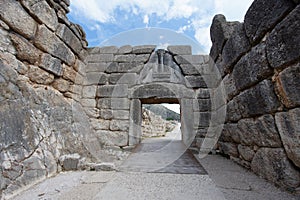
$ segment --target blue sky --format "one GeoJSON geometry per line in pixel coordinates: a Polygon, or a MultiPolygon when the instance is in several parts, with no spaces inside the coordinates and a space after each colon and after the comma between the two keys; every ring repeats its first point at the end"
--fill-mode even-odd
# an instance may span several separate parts
{"type": "Polygon", "coordinates": [[[163,47],[170,45],[187,44],[193,46],[193,53],[208,53],[211,45],[209,30],[213,16],[220,13],[225,15],[228,21],[243,21],[246,11],[254,0],[159,0],[88,0],[71,0],[70,12],[68,16],[71,21],[81,25],[84,29],[87,35],[89,46],[107,46],[111,45],[120,46],[127,44],[133,45],[154,44],[163,47]]]}

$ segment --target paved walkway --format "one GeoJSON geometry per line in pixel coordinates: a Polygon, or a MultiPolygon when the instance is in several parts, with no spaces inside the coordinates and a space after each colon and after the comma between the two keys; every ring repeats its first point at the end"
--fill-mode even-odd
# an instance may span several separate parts
{"type": "Polygon", "coordinates": [[[135,200],[223,200],[225,199],[232,200],[244,199],[255,200],[259,199],[286,200],[300,199],[299,197],[294,196],[279,189],[229,160],[217,155],[212,156],[208,156],[198,162],[179,140],[178,130],[164,138],[147,139],[143,141],[123,164],[118,172],[66,172],[45,181],[35,186],[13,199],[20,200],[46,199],[79,200],[99,199],[102,200],[118,200],[122,199],[135,200]]]}

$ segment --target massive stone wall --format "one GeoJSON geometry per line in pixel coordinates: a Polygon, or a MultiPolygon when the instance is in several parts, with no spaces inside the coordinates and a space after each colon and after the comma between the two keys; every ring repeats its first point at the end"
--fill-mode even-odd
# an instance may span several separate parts
{"type": "Polygon", "coordinates": [[[14,192],[55,174],[60,171],[59,159],[62,155],[77,153],[81,156],[91,160],[95,159],[90,154],[89,148],[97,149],[100,145],[97,140],[93,140],[93,136],[88,123],[88,118],[77,99],[77,91],[80,91],[82,75],[80,71],[85,68],[84,59],[87,55],[85,35],[82,29],[77,25],[70,22],[66,17],[70,1],[36,0],[1,0],[0,7],[0,197],[8,197],[14,192]]]}
{"type": "Polygon", "coordinates": [[[211,36],[213,43],[210,54],[211,60],[215,62],[222,75],[227,94],[227,115],[224,129],[218,144],[220,151],[247,168],[252,170],[259,175],[291,191],[299,190],[300,182],[300,83],[300,8],[299,1],[283,0],[272,1],[262,0],[255,0],[246,13],[244,23],[232,22],[227,22],[224,16],[220,15],[215,16],[211,28],[211,36]]]}

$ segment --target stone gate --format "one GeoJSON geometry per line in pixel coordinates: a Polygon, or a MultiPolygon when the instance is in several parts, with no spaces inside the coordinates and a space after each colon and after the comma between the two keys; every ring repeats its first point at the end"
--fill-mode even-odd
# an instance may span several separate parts
{"type": "Polygon", "coordinates": [[[106,139],[105,143],[114,146],[121,146],[134,145],[139,143],[141,138],[141,123],[142,119],[141,110],[143,103],[151,104],[158,103],[179,103],[181,107],[181,119],[182,141],[189,147],[194,140],[194,145],[198,144],[194,136],[201,137],[201,131],[206,133],[209,126],[211,115],[211,97],[213,85],[216,81],[218,76],[215,75],[215,71],[208,65],[209,57],[205,55],[192,55],[191,46],[169,46],[167,50],[161,49],[156,49],[156,46],[148,45],[135,47],[125,46],[119,48],[113,47],[92,48],[87,59],[88,64],[86,70],[86,80],[81,99],[82,104],[88,113],[92,110],[98,110],[99,114],[92,119],[92,124],[100,140],[106,139]]]}

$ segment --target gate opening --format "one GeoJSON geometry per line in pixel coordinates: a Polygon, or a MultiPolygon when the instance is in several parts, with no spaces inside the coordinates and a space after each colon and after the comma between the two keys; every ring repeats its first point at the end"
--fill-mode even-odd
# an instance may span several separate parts
{"type": "Polygon", "coordinates": [[[180,116],[180,104],[176,103],[169,104],[167,103],[163,103],[161,104],[142,104],[142,139],[147,138],[151,138],[164,137],[165,139],[176,140],[181,140],[182,138],[180,128],[181,117],[180,116]]]}

